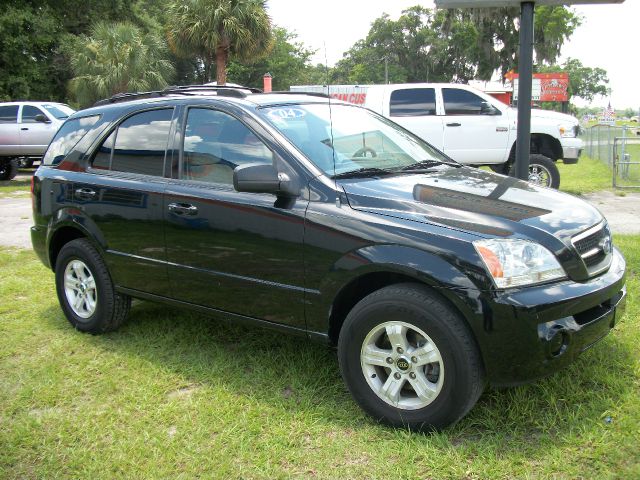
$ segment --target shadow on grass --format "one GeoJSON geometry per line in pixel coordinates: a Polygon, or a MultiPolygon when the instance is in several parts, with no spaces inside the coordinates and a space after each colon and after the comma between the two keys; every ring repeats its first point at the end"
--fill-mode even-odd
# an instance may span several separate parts
{"type": "MultiPolygon", "coordinates": [[[[265,405],[269,409],[285,416],[300,410],[339,428],[356,428],[364,422],[372,424],[373,420],[363,414],[349,395],[342,382],[335,354],[326,346],[312,343],[302,338],[263,329],[237,326],[206,316],[146,302],[135,302],[128,322],[117,332],[93,338],[95,344],[107,351],[140,358],[176,373],[186,381],[185,387],[205,385],[215,388],[223,387],[237,395],[265,405]]],[[[528,385],[500,390],[487,389],[472,411],[455,426],[442,433],[449,446],[477,449],[486,444],[497,452],[521,454],[523,447],[538,452],[567,444],[566,432],[587,430],[602,422],[604,413],[613,408],[632,392],[635,379],[630,347],[611,335],[578,358],[574,364],[556,374],[528,385]]],[[[52,328],[71,331],[58,307],[45,310],[44,316],[52,328]]],[[[428,439],[430,435],[415,435],[415,440],[428,439]]]]}
{"type": "Polygon", "coordinates": [[[19,180],[13,179],[15,180],[1,181],[0,182],[0,187],[6,187],[18,189],[25,188],[30,188],[31,179],[17,179],[19,180]]]}

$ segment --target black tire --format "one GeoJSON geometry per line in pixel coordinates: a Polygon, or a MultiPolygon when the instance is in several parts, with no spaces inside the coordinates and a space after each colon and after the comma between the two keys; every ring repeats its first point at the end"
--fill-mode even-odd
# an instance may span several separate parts
{"type": "MultiPolygon", "coordinates": [[[[100,254],[87,239],[76,239],[66,244],[61,250],[56,261],[55,270],[56,289],[59,301],[65,315],[71,324],[78,330],[94,334],[98,334],[116,330],[125,320],[130,310],[131,297],[116,292],[105,263],[100,254]],[[70,303],[65,287],[65,273],[67,269],[80,264],[84,265],[84,273],[88,272],[95,282],[95,289],[92,290],[95,306],[92,312],[83,312],[89,316],[84,317],[77,313],[70,303]]],[[[85,291],[84,286],[81,291],[85,291]]],[[[85,289],[89,292],[89,287],[85,289]]],[[[85,302],[84,306],[89,304],[85,302]]]]}
{"type": "MultiPolygon", "coordinates": [[[[529,182],[541,186],[558,189],[560,185],[560,173],[554,161],[544,155],[538,154],[531,154],[529,161],[529,182]]],[[[515,165],[513,165],[510,170],[510,175],[515,175],[515,165]]]]}
{"type": "Polygon", "coordinates": [[[0,181],[6,181],[11,180],[17,175],[18,171],[18,161],[15,159],[8,159],[0,159],[0,181]]]}
{"type": "Polygon", "coordinates": [[[34,161],[32,158],[28,158],[22,157],[18,162],[19,168],[25,168],[25,169],[33,167],[34,161]]]}
{"type": "MultiPolygon", "coordinates": [[[[370,415],[379,422],[413,430],[439,430],[451,425],[460,419],[474,406],[484,389],[484,370],[478,349],[471,332],[458,312],[426,287],[418,284],[405,283],[384,287],[361,300],[349,313],[341,330],[338,345],[339,364],[345,382],[356,402],[370,415]],[[389,365],[375,368],[378,375],[372,373],[371,380],[365,377],[365,367],[361,363],[361,351],[373,332],[395,322],[410,325],[426,334],[440,355],[441,362],[437,371],[444,370],[438,392],[430,402],[423,407],[401,408],[388,403],[376,392],[369,382],[383,383],[390,380],[393,370],[389,365]]],[[[403,373],[401,394],[406,391],[409,402],[412,394],[418,397],[406,375],[416,374],[407,370],[403,373]]],[[[410,368],[426,376],[428,368],[435,368],[430,364],[420,368],[411,364],[410,368]]],[[[404,356],[411,362],[415,361],[410,352],[418,351],[408,349],[404,356]]],[[[394,354],[393,344],[387,347],[390,354],[394,354]]],[[[397,358],[398,369],[402,359],[397,358]]],[[[395,359],[392,367],[396,368],[395,359]]]]}
{"type": "Polygon", "coordinates": [[[510,170],[510,163],[506,162],[502,164],[493,164],[489,165],[490,168],[493,172],[504,175],[508,175],[510,170]]]}

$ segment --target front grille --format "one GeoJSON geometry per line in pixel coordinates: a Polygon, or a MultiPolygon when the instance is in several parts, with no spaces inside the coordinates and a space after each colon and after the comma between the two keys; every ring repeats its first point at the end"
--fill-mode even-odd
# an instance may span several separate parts
{"type": "MultiPolygon", "coordinates": [[[[611,241],[609,229],[605,225],[600,224],[585,231],[575,236],[572,240],[573,245],[583,261],[590,274],[595,274],[602,270],[603,264],[607,259],[611,252],[611,241]]],[[[606,265],[603,267],[606,269],[606,265]]]]}
{"type": "Polygon", "coordinates": [[[604,229],[601,229],[586,237],[574,242],[574,245],[581,256],[589,252],[595,248],[597,248],[600,242],[604,236],[604,229]]]}

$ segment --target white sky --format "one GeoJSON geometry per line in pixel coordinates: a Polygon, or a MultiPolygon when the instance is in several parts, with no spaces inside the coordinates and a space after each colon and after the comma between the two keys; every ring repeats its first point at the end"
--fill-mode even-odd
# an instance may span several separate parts
{"type": "MultiPolygon", "coordinates": [[[[579,59],[585,66],[605,68],[610,80],[612,106],[619,110],[628,107],[636,109],[640,108],[640,63],[637,50],[640,45],[640,0],[626,0],[623,4],[579,6],[573,7],[583,17],[583,23],[563,47],[561,58],[573,57],[579,59]]],[[[398,18],[402,10],[417,4],[430,8],[434,6],[433,1],[407,0],[323,0],[315,3],[297,0],[267,0],[268,9],[274,23],[298,34],[298,38],[309,48],[317,50],[312,63],[325,63],[325,48],[329,65],[335,64],[356,41],[365,37],[373,21],[384,13],[388,13],[394,20],[398,18]]],[[[609,98],[596,98],[592,105],[603,106],[608,103],[609,98]]]]}

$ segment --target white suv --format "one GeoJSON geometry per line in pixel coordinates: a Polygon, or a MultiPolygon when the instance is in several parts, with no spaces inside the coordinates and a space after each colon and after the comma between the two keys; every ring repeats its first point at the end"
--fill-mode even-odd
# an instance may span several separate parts
{"type": "Polygon", "coordinates": [[[17,172],[17,165],[30,167],[35,159],[42,157],[53,137],[66,118],[75,111],[67,105],[53,102],[10,102],[8,103],[0,103],[0,180],[8,180],[14,177],[17,172]]]}

